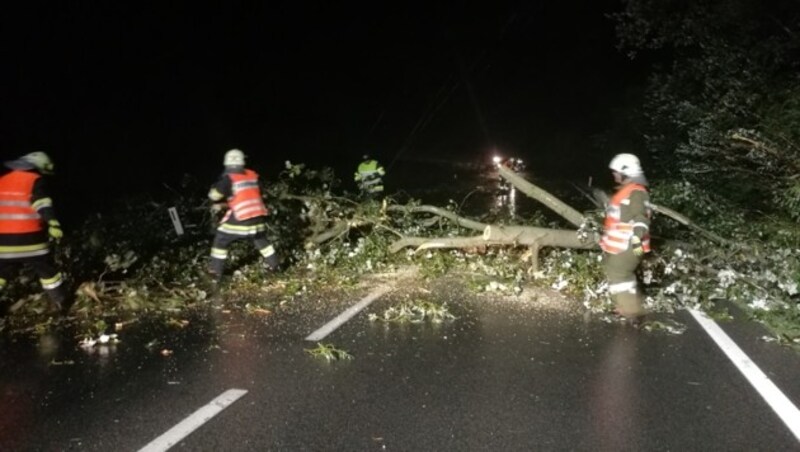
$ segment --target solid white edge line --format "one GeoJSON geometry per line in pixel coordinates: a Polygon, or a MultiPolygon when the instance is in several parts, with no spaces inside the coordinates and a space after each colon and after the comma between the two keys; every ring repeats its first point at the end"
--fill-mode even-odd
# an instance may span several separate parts
{"type": "Polygon", "coordinates": [[[375,300],[390,290],[388,287],[380,287],[365,297],[360,301],[346,310],[311,334],[304,339],[307,341],[318,341],[323,339],[332,332],[370,304],[375,300]]]}
{"type": "Polygon", "coordinates": [[[704,312],[689,308],[689,312],[739,370],[790,430],[798,441],[800,441],[800,411],[737,345],[719,326],[714,320],[708,317],[704,312]]]}
{"type": "Polygon", "coordinates": [[[139,452],[161,452],[166,451],[177,444],[194,431],[200,427],[233,403],[248,392],[247,390],[237,389],[229,389],[204,406],[197,410],[189,416],[169,430],[139,450],[139,452]]]}

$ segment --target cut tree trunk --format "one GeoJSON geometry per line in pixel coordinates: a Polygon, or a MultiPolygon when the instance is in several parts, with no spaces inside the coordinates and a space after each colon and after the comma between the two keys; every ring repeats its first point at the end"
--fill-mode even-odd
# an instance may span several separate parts
{"type": "Polygon", "coordinates": [[[533,246],[538,248],[549,247],[554,247],[578,249],[591,249],[597,247],[597,243],[590,241],[581,241],[578,236],[577,231],[523,226],[507,226],[489,225],[484,230],[482,235],[469,237],[447,237],[443,238],[429,237],[404,237],[394,242],[388,250],[393,253],[407,247],[417,247],[417,251],[434,248],[467,248],[479,246],[506,245],[533,246]]]}
{"type": "Polygon", "coordinates": [[[544,247],[554,247],[580,249],[591,249],[597,247],[597,243],[591,240],[583,241],[579,238],[577,231],[523,226],[504,226],[490,225],[485,228],[483,235],[484,240],[488,242],[495,242],[529,246],[544,247]]]}

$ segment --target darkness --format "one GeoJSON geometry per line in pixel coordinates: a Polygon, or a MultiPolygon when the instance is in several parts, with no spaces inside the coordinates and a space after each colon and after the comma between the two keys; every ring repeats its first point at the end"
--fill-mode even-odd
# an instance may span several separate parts
{"type": "Polygon", "coordinates": [[[250,5],[197,7],[123,5],[112,2],[75,5],[57,4],[5,7],[2,16],[2,83],[0,115],[0,155],[5,160],[37,149],[50,153],[57,165],[55,202],[77,213],[104,208],[129,194],[163,191],[165,183],[175,187],[184,173],[210,184],[220,171],[223,151],[236,146],[248,153],[250,164],[268,178],[276,176],[285,160],[335,168],[346,180],[363,152],[370,152],[391,168],[398,164],[485,159],[493,147],[534,161],[534,171],[589,171],[593,163],[604,162],[615,150],[594,148],[591,139],[611,126],[627,92],[643,80],[644,72],[615,50],[613,23],[605,15],[620,8],[619,1],[580,2],[572,0],[430,5],[425,3],[343,5],[339,2],[255,2],[250,5]]]}

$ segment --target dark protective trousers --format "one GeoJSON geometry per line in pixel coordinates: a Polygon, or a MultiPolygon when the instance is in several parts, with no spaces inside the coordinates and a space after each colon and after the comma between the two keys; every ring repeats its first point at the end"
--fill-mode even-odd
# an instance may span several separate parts
{"type": "Polygon", "coordinates": [[[63,304],[66,299],[66,292],[63,286],[63,282],[61,274],[59,273],[52,260],[52,256],[49,253],[44,255],[38,256],[18,258],[8,258],[0,259],[0,290],[2,290],[10,279],[13,278],[15,269],[20,266],[27,265],[33,268],[39,278],[44,290],[52,301],[59,304],[63,304]]]}
{"type": "Polygon", "coordinates": [[[273,270],[277,269],[279,262],[278,257],[273,246],[269,242],[266,236],[265,226],[263,224],[227,225],[224,223],[217,229],[212,246],[209,270],[218,280],[223,275],[225,264],[231,244],[239,240],[251,240],[264,259],[266,266],[273,270]]]}
{"type": "Polygon", "coordinates": [[[617,254],[603,253],[603,267],[609,286],[609,293],[616,305],[618,313],[626,317],[636,317],[644,314],[643,303],[643,296],[636,277],[636,271],[643,258],[636,255],[629,249],[621,253],[617,254]]]}

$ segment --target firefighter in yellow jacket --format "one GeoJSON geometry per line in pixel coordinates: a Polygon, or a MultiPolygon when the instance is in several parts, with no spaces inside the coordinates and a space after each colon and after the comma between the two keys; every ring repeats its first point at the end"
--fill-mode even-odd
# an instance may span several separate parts
{"type": "Polygon", "coordinates": [[[52,200],[49,195],[42,175],[52,174],[54,166],[48,155],[43,152],[34,152],[3,164],[10,170],[0,177],[0,292],[5,288],[16,266],[29,265],[38,275],[40,282],[57,310],[63,310],[66,302],[66,295],[61,274],[54,265],[48,239],[61,240],[63,233],[59,222],[55,216],[52,200]]]}
{"type": "Polygon", "coordinates": [[[279,260],[274,248],[269,242],[266,236],[266,219],[268,211],[263,201],[257,173],[245,167],[245,156],[241,150],[233,149],[226,152],[224,159],[224,171],[221,177],[210,189],[208,196],[215,208],[228,208],[218,228],[212,245],[209,271],[217,284],[222,277],[230,245],[237,240],[250,239],[264,259],[264,265],[269,271],[278,269],[279,260]]]}
{"type": "Polygon", "coordinates": [[[354,179],[357,184],[361,194],[362,198],[369,199],[373,199],[378,197],[384,192],[383,178],[385,171],[378,161],[365,154],[354,175],[354,179]]]}
{"type": "Polygon", "coordinates": [[[609,292],[616,305],[617,312],[634,323],[639,322],[645,313],[643,307],[643,296],[635,274],[644,254],[650,252],[650,242],[649,229],[651,214],[648,185],[639,160],[635,155],[624,153],[615,156],[611,161],[609,167],[618,186],[616,193],[611,197],[607,206],[601,247],[603,251],[603,265],[609,286],[609,292]]]}

